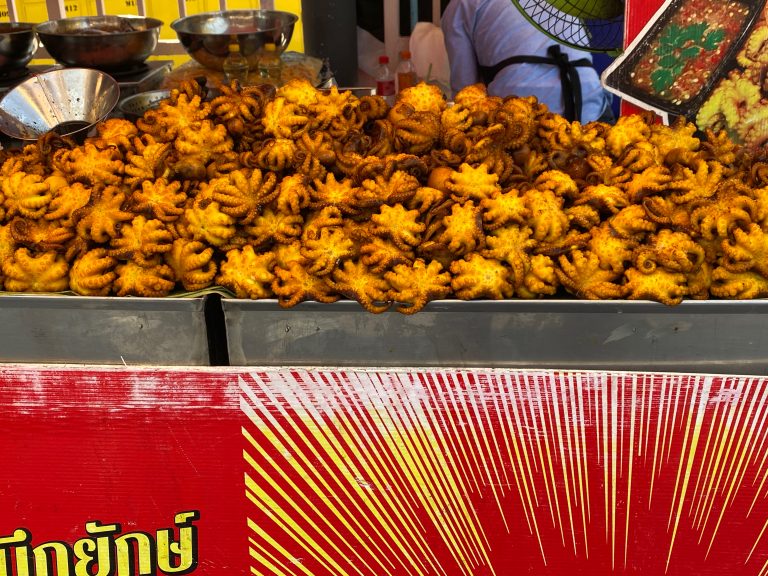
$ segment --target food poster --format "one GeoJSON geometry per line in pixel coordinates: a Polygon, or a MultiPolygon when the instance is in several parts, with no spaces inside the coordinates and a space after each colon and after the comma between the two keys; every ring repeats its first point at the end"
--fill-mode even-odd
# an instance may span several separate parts
{"type": "Polygon", "coordinates": [[[0,432],[0,575],[109,575],[418,576],[654,574],[685,575],[764,575],[768,568],[768,378],[636,373],[425,369],[397,370],[252,368],[150,369],[4,365],[0,371],[0,432]]]}
{"type": "Polygon", "coordinates": [[[765,80],[768,69],[768,13],[764,0],[667,0],[659,9],[621,55],[602,75],[607,89],[629,102],[654,111],[666,118],[682,116],[695,123],[699,129],[726,130],[733,140],[751,147],[762,146],[768,133],[768,84],[765,80]]]}

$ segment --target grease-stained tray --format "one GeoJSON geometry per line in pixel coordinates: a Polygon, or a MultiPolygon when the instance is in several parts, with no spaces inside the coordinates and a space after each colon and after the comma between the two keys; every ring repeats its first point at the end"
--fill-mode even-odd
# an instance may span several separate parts
{"type": "Polygon", "coordinates": [[[243,300],[222,298],[230,365],[276,365],[472,367],[628,370],[733,374],[768,374],[768,300],[728,301],[724,300],[686,301],[673,307],[647,301],[519,300],[493,301],[436,301],[410,317],[391,310],[377,316],[362,309],[356,302],[342,301],[331,304],[306,302],[290,309],[281,309],[275,300],[243,300]]]}
{"type": "Polygon", "coordinates": [[[172,366],[173,365],[208,365],[210,361],[205,315],[205,297],[191,298],[153,298],[97,297],[57,295],[15,295],[5,294],[0,296],[0,362],[17,363],[74,363],[172,366]]]}

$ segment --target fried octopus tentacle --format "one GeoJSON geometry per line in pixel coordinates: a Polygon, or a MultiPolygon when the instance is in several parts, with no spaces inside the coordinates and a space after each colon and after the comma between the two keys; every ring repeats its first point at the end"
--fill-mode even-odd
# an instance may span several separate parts
{"type": "Polygon", "coordinates": [[[385,273],[384,276],[391,286],[390,299],[398,303],[396,310],[404,314],[411,315],[423,309],[429,301],[444,298],[451,292],[451,274],[444,271],[442,265],[438,262],[433,260],[427,264],[423,259],[418,258],[411,264],[399,264],[393,267],[392,271],[385,273]]]}

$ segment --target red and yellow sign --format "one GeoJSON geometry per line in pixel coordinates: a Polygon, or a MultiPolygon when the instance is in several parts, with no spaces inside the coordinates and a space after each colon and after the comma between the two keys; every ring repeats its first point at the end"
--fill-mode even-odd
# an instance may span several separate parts
{"type": "Polygon", "coordinates": [[[3,435],[0,475],[0,575],[250,574],[275,576],[579,574],[768,574],[768,378],[617,373],[481,370],[384,370],[104,369],[8,366],[0,370],[0,429],[3,435]]]}

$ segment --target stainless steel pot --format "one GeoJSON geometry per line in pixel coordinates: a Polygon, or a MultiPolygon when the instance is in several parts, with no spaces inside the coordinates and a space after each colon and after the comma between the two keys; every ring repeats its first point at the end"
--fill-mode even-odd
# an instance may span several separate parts
{"type": "Polygon", "coordinates": [[[178,19],[171,23],[171,27],[176,33],[182,45],[190,56],[203,66],[215,70],[222,70],[223,63],[229,52],[229,45],[234,37],[240,47],[240,51],[247,59],[252,69],[256,69],[262,47],[267,43],[274,43],[278,54],[282,53],[290,42],[298,16],[289,12],[269,10],[231,10],[198,14],[178,19]]]}
{"type": "Polygon", "coordinates": [[[34,30],[45,48],[56,61],[67,66],[89,67],[107,71],[122,70],[142,63],[155,51],[163,21],[151,18],[112,16],[94,16],[67,18],[49,21],[35,25],[34,30]]]}
{"type": "Polygon", "coordinates": [[[30,23],[0,23],[0,73],[25,67],[32,58],[38,46],[38,41],[33,29],[34,24],[30,23]]]}

